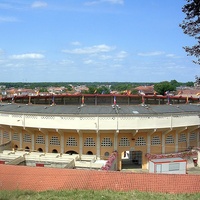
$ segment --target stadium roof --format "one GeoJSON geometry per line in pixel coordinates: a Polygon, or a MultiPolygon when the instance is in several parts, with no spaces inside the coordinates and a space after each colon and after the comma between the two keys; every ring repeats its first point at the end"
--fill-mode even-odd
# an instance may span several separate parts
{"type": "Polygon", "coordinates": [[[142,115],[149,114],[153,115],[160,114],[191,113],[200,113],[200,104],[190,104],[168,105],[125,105],[119,106],[100,105],[94,106],[96,105],[85,105],[81,106],[69,105],[36,105],[32,104],[28,105],[22,104],[7,104],[1,103],[0,106],[0,113],[9,113],[32,114],[51,114],[58,115],[62,114],[71,115],[116,115],[142,115]]]}

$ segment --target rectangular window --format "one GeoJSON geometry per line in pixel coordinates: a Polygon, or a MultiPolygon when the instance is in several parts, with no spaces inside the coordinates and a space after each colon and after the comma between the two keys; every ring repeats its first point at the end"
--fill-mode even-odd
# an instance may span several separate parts
{"type": "Polygon", "coordinates": [[[169,164],[169,171],[178,171],[180,168],[180,163],[173,163],[169,164]]]}

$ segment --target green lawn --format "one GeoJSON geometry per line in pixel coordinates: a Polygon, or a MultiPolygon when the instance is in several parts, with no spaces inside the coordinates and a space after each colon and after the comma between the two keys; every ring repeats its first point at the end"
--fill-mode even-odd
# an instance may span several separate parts
{"type": "Polygon", "coordinates": [[[130,192],[125,192],[103,191],[82,191],[78,190],[60,191],[49,191],[41,192],[25,191],[21,191],[18,190],[14,191],[0,191],[0,200],[55,200],[91,200],[144,200],[176,200],[199,200],[200,198],[200,193],[194,194],[171,194],[151,193],[134,191],[130,192]]]}

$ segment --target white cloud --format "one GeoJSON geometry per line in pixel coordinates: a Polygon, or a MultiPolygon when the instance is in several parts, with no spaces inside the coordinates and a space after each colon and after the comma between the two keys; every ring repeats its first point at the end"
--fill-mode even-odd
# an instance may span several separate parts
{"type": "Polygon", "coordinates": [[[159,51],[155,51],[153,52],[139,53],[138,52],[138,56],[157,56],[162,55],[166,52],[159,51]]]}
{"type": "Polygon", "coordinates": [[[92,60],[86,60],[85,59],[84,64],[91,64],[95,62],[92,60]]]}
{"type": "Polygon", "coordinates": [[[34,2],[33,2],[31,6],[33,8],[37,8],[46,7],[49,5],[45,2],[41,1],[36,1],[34,2]]]}
{"type": "Polygon", "coordinates": [[[18,20],[14,17],[0,17],[0,22],[15,22],[20,21],[18,20]]]}
{"type": "Polygon", "coordinates": [[[124,4],[124,0],[102,0],[103,2],[107,2],[113,4],[124,4]]]}
{"type": "Polygon", "coordinates": [[[128,53],[124,51],[120,51],[117,55],[117,59],[120,59],[121,60],[125,58],[126,56],[127,58],[128,53]]]}
{"type": "Polygon", "coordinates": [[[98,57],[102,60],[105,60],[112,59],[112,56],[106,55],[101,55],[98,57]]]}
{"type": "Polygon", "coordinates": [[[62,51],[66,53],[77,54],[93,54],[100,53],[109,52],[115,49],[115,47],[111,47],[104,44],[100,44],[102,45],[97,45],[89,47],[79,48],[78,48],[71,50],[64,50],[62,51]]]}
{"type": "Polygon", "coordinates": [[[80,42],[76,41],[72,42],[71,41],[71,45],[76,46],[80,46],[82,44],[80,42]]]}
{"type": "Polygon", "coordinates": [[[93,1],[89,1],[84,4],[86,5],[90,5],[88,6],[102,3],[119,4],[123,5],[124,4],[124,0],[95,0],[93,1]]]}
{"type": "Polygon", "coordinates": [[[30,53],[28,54],[23,54],[13,55],[9,58],[16,59],[40,59],[44,58],[44,55],[35,53],[30,53]]]}
{"type": "Polygon", "coordinates": [[[166,57],[175,58],[179,58],[181,57],[174,54],[166,54],[166,57]]]}
{"type": "Polygon", "coordinates": [[[61,60],[59,63],[59,64],[64,65],[74,64],[74,61],[72,60],[61,60]]]}

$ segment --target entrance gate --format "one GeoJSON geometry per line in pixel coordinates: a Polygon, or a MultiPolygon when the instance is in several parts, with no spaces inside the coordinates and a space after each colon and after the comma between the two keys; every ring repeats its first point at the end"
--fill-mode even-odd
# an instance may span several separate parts
{"type": "Polygon", "coordinates": [[[121,160],[122,162],[122,170],[125,169],[123,170],[130,169],[141,169],[142,167],[142,151],[126,151],[124,152],[123,152],[121,160]]]}

